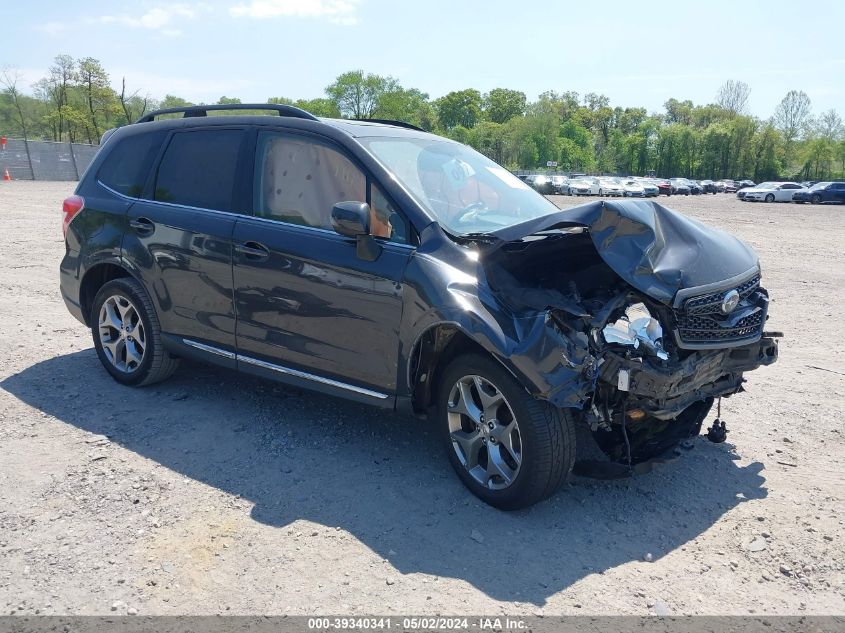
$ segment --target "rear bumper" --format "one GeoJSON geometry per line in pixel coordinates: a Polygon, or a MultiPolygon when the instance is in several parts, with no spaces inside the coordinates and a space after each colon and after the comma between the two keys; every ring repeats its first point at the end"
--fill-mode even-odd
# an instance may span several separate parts
{"type": "Polygon", "coordinates": [[[83,324],[87,325],[86,320],[79,302],[80,294],[80,282],[77,270],[78,257],[66,254],[59,268],[59,280],[60,292],[67,308],[71,315],[83,324]]]}

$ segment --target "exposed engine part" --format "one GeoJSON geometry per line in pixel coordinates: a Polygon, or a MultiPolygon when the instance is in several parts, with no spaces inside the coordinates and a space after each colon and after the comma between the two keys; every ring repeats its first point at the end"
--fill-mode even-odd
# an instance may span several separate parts
{"type": "Polygon", "coordinates": [[[637,350],[642,343],[647,352],[663,360],[667,360],[669,357],[662,344],[663,330],[658,320],[651,315],[644,303],[635,303],[625,308],[625,316],[612,323],[605,326],[602,331],[603,337],[608,344],[615,343],[630,346],[637,350]]]}

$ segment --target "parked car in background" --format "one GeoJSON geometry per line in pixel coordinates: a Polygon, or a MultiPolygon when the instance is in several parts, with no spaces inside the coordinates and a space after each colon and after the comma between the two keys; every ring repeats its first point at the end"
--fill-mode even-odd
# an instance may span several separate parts
{"type": "Polygon", "coordinates": [[[550,195],[554,193],[554,186],[550,177],[543,175],[530,175],[526,177],[525,182],[534,189],[540,193],[546,195],[550,195]]]}
{"type": "Polygon", "coordinates": [[[703,193],[703,189],[699,182],[694,180],[686,179],[690,187],[690,192],[694,195],[698,195],[703,193]]]}
{"type": "Polygon", "coordinates": [[[746,179],[739,182],[737,186],[738,191],[743,189],[744,188],[753,187],[757,185],[751,180],[746,179]]]}
{"type": "Polygon", "coordinates": [[[753,187],[742,190],[745,194],[741,199],[745,201],[784,202],[790,202],[797,191],[806,191],[799,183],[791,182],[765,182],[753,187]]]}
{"type": "Polygon", "coordinates": [[[561,195],[569,195],[569,182],[567,178],[563,176],[557,175],[551,177],[554,193],[561,195]]]}
{"type": "Polygon", "coordinates": [[[718,190],[714,181],[710,180],[703,180],[700,182],[702,189],[703,193],[710,193],[715,195],[718,190]]]}
{"type": "Polygon", "coordinates": [[[624,196],[625,192],[624,187],[621,182],[615,179],[599,179],[599,196],[624,196]]]}
{"type": "Polygon", "coordinates": [[[645,188],[644,184],[640,181],[631,179],[625,180],[623,178],[622,184],[625,197],[646,197],[645,188]]]}
{"type": "Polygon", "coordinates": [[[659,195],[660,191],[659,187],[648,179],[640,179],[636,181],[643,187],[645,197],[656,197],[659,195]]]}
{"type": "Polygon", "coordinates": [[[739,190],[736,182],[732,180],[728,179],[724,179],[720,181],[723,185],[721,191],[725,193],[735,193],[739,190]]]}
{"type": "Polygon", "coordinates": [[[802,189],[794,192],[792,201],[798,203],[804,203],[809,202],[813,204],[819,204],[831,202],[845,204],[845,182],[819,182],[806,189],[802,189]]]}
{"type": "Polygon", "coordinates": [[[691,191],[691,188],[686,179],[680,178],[671,178],[670,181],[673,194],[678,195],[690,195],[691,191]]]}
{"type": "Polygon", "coordinates": [[[580,196],[599,195],[599,185],[597,180],[593,179],[581,178],[583,179],[571,180],[569,182],[569,191],[571,195],[580,196]]]}
{"type": "Polygon", "coordinates": [[[659,194],[664,195],[671,196],[672,192],[672,186],[670,181],[665,179],[653,179],[648,181],[658,188],[659,194]]]}

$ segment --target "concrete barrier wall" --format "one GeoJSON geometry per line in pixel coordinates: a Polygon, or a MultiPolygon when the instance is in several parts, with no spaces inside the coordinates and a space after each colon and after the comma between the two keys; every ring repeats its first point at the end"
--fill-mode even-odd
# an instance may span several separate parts
{"type": "Polygon", "coordinates": [[[78,180],[93,159],[100,146],[94,145],[64,142],[26,141],[19,139],[8,139],[5,148],[0,151],[0,173],[8,172],[13,180],[30,180],[73,181],[78,180]]]}

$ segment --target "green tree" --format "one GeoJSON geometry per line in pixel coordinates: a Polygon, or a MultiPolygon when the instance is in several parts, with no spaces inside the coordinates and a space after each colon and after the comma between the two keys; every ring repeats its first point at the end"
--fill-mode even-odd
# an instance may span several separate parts
{"type": "Polygon", "coordinates": [[[416,89],[405,89],[397,84],[394,88],[383,93],[380,98],[373,118],[404,121],[430,131],[434,128],[436,117],[433,107],[429,101],[429,95],[416,89]]]}
{"type": "Polygon", "coordinates": [[[495,88],[483,96],[483,109],[485,117],[490,121],[494,123],[505,123],[514,117],[523,115],[525,113],[527,101],[525,93],[520,91],[503,88],[495,88]]]}
{"type": "Polygon", "coordinates": [[[176,96],[168,94],[162,100],[158,106],[162,109],[184,107],[195,105],[194,103],[188,101],[183,98],[176,96]]]}
{"type": "Polygon", "coordinates": [[[811,117],[811,101],[807,94],[802,91],[790,90],[777,107],[773,116],[774,125],[780,130],[785,142],[785,164],[789,168],[793,153],[793,148],[796,140],[800,137],[811,117]]]}
{"type": "Polygon", "coordinates": [[[77,78],[87,112],[86,132],[90,143],[99,142],[101,135],[101,130],[118,110],[118,102],[117,97],[109,82],[109,76],[99,61],[91,57],[86,57],[78,61],[77,78]]]}
{"type": "Polygon", "coordinates": [[[364,74],[364,70],[356,70],[341,74],[331,85],[326,88],[326,94],[336,105],[342,116],[357,119],[364,119],[373,118],[379,106],[379,102],[385,93],[398,89],[398,83],[395,79],[372,74],[364,74]]]}
{"type": "Polygon", "coordinates": [[[440,125],[447,131],[459,125],[468,128],[474,127],[481,117],[482,98],[479,91],[471,89],[451,92],[435,101],[434,104],[440,125]]]}

